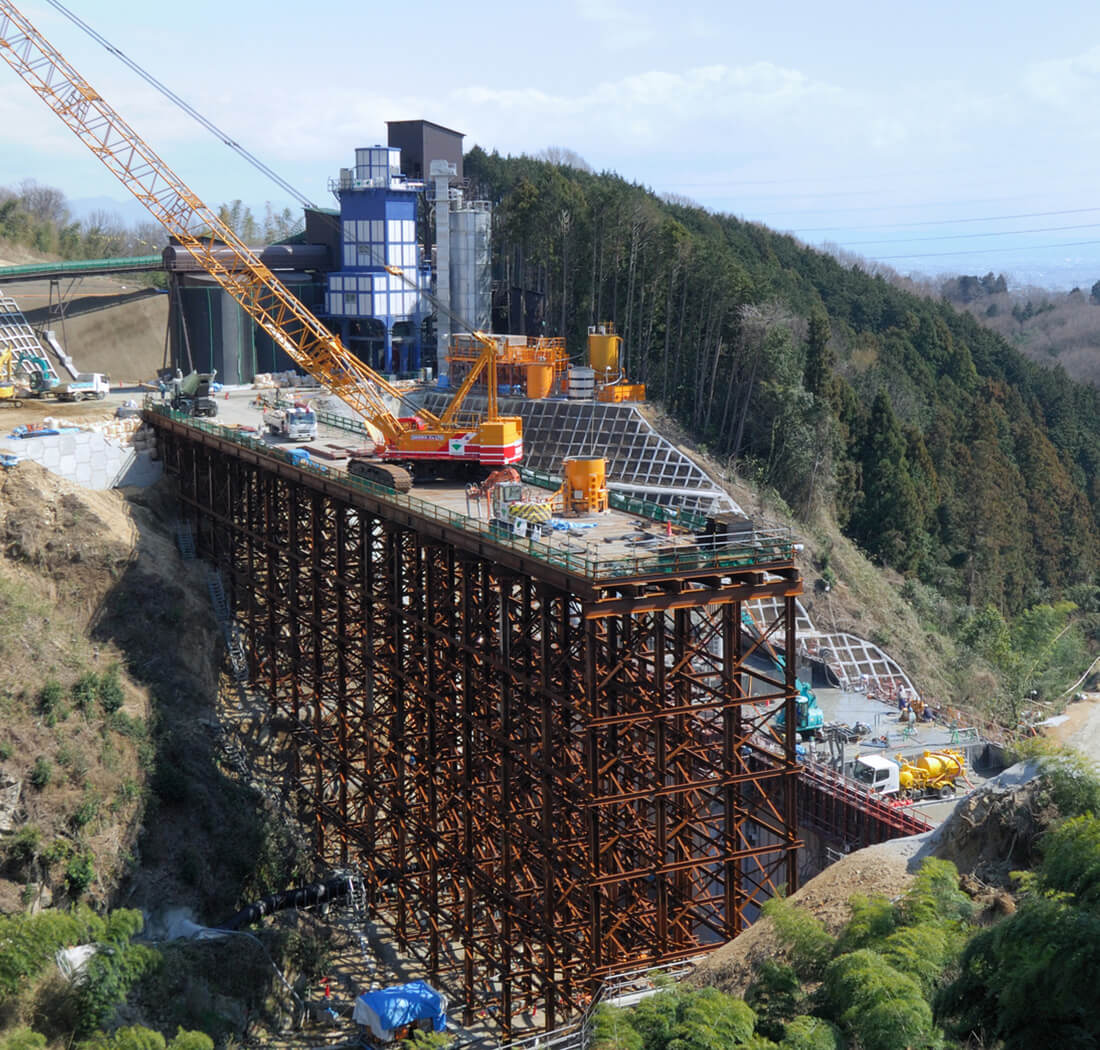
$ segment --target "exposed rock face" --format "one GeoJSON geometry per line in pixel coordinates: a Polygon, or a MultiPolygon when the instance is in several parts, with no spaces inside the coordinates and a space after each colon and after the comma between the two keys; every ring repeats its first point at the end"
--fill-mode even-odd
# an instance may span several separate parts
{"type": "Polygon", "coordinates": [[[0,832],[12,832],[17,825],[16,816],[21,796],[22,782],[6,774],[0,774],[0,832]]]}

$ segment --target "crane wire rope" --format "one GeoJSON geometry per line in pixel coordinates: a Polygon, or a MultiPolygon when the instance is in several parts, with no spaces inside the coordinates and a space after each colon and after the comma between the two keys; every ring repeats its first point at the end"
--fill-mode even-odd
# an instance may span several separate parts
{"type": "Polygon", "coordinates": [[[57,0],[46,0],[50,5],[76,25],[160,93],[191,117],[264,175],[268,177],[305,207],[317,210],[316,206],[310,199],[243,146],[104,37],[100,33],[57,0]]]}

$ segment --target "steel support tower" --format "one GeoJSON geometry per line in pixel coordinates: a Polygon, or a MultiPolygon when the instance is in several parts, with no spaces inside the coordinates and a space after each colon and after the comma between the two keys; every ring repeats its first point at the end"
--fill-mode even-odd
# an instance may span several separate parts
{"type": "Polygon", "coordinates": [[[464,996],[465,1021],[487,1004],[508,1034],[514,1016],[536,1010],[548,1030],[582,1009],[600,978],[615,972],[690,957],[733,937],[752,921],[763,901],[796,883],[795,598],[802,588],[789,543],[728,565],[701,554],[696,568],[581,573],[509,541],[495,542],[435,506],[292,465],[257,443],[148,412],[201,551],[222,570],[247,647],[253,684],[266,693],[285,734],[300,805],[320,858],[333,867],[361,866],[376,908],[402,944],[415,948],[435,978],[464,996]],[[787,672],[770,670],[741,632],[741,604],[764,595],[778,596],[780,615],[762,633],[785,640],[787,672]],[[784,708],[786,731],[775,731],[771,721],[784,708]]]}

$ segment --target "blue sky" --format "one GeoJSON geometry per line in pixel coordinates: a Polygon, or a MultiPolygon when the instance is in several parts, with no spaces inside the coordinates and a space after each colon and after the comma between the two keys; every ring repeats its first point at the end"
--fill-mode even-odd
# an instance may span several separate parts
{"type": "MultiPolygon", "coordinates": [[[[777,5],[699,0],[690,5],[614,0],[561,0],[557,5],[328,3],[314,7],[275,0],[191,1],[185,6],[69,0],[73,11],[318,203],[333,203],[326,182],[352,161],[354,147],[384,141],[386,119],[427,118],[465,132],[465,145],[514,154],[557,146],[575,150],[593,167],[795,234],[810,244],[832,243],[907,273],[1007,272],[1015,281],[1066,287],[1100,280],[1100,201],[1095,190],[1100,135],[1100,4],[1071,0],[1050,10],[1013,0],[990,6],[935,0],[903,5],[859,0],[791,0],[777,5]]],[[[42,0],[18,0],[18,6],[208,204],[241,198],[255,209],[291,203],[287,196],[181,113],[42,0]]],[[[126,195],[12,71],[0,64],[0,187],[29,178],[57,186],[72,198],[126,195]]]]}

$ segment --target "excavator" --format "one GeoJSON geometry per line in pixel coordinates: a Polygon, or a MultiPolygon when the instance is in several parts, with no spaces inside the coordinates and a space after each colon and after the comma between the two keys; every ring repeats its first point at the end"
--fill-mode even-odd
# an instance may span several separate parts
{"type": "Polygon", "coordinates": [[[0,0],[0,55],[195,260],[281,348],[292,361],[379,430],[385,438],[376,459],[360,459],[354,472],[387,488],[407,491],[412,474],[447,476],[480,473],[519,462],[523,456],[522,425],[518,417],[497,414],[495,342],[482,332],[474,332],[483,352],[441,417],[418,407],[398,416],[390,406],[406,404],[404,394],[352,354],[277,278],[226,224],[190,189],[9,0],[0,0]],[[475,424],[460,425],[455,418],[476,377],[486,368],[489,394],[485,417],[475,424]]]}

